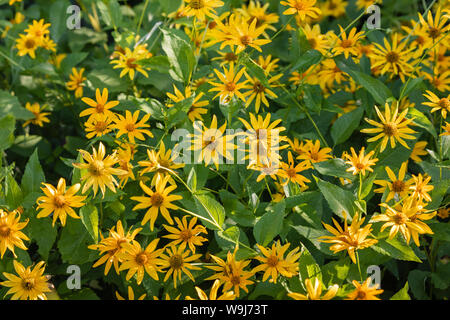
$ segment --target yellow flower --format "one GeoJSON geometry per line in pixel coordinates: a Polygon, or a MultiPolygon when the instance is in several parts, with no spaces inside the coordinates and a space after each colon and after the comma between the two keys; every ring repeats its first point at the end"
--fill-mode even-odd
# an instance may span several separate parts
{"type": "Polygon", "coordinates": [[[296,158],[298,159],[305,160],[310,163],[316,163],[320,162],[325,161],[332,158],[333,157],[329,154],[332,150],[333,149],[327,147],[323,148],[320,148],[320,142],[321,141],[317,140],[315,142],[311,141],[307,141],[306,145],[305,146],[305,152],[301,154],[296,158]]]}
{"type": "Polygon", "coordinates": [[[431,181],[431,176],[426,176],[428,175],[423,176],[419,172],[418,176],[412,175],[413,180],[414,182],[412,186],[410,186],[410,190],[413,190],[412,197],[420,201],[423,200],[428,202],[432,202],[431,196],[427,193],[434,189],[434,186],[427,184],[431,181]]]}
{"type": "Polygon", "coordinates": [[[374,172],[372,168],[378,160],[377,158],[371,159],[375,152],[373,151],[369,152],[366,156],[364,153],[365,149],[363,146],[361,149],[359,155],[357,155],[353,147],[351,147],[351,151],[352,155],[347,154],[347,153],[342,156],[349,161],[344,162],[352,166],[345,171],[352,172],[354,176],[360,173],[365,176],[366,171],[374,172]]]}
{"type": "Polygon", "coordinates": [[[207,17],[216,18],[215,12],[215,8],[221,7],[225,4],[219,0],[183,0],[186,4],[185,10],[181,12],[188,17],[194,16],[198,19],[202,21],[207,17]]]}
{"type": "MultiPolygon", "coordinates": [[[[204,93],[200,92],[200,93],[195,95],[192,105],[188,111],[188,117],[193,123],[197,119],[201,121],[203,120],[202,115],[207,113],[205,106],[209,105],[209,101],[198,101],[203,97],[204,93]]],[[[174,102],[177,103],[189,98],[192,97],[193,93],[190,86],[185,87],[185,94],[178,90],[174,84],[174,94],[169,93],[165,94],[174,102]]],[[[172,107],[174,104],[168,104],[167,107],[172,107]]]]}
{"type": "Polygon", "coordinates": [[[102,240],[97,244],[91,245],[87,247],[90,249],[99,251],[99,255],[104,255],[92,266],[95,268],[103,264],[105,264],[104,276],[108,274],[111,267],[113,264],[117,274],[119,274],[119,267],[118,263],[122,261],[120,257],[125,251],[122,244],[128,243],[132,243],[135,237],[143,228],[137,228],[131,232],[131,227],[125,235],[121,220],[119,220],[116,225],[112,227],[109,231],[109,235],[107,238],[103,238],[102,234],[100,233],[102,240]]]}
{"type": "Polygon", "coordinates": [[[130,178],[135,181],[135,177],[133,171],[133,166],[130,162],[132,158],[132,151],[129,147],[124,149],[120,148],[118,149],[117,150],[117,156],[119,160],[118,162],[119,164],[119,168],[126,172],[126,173],[118,175],[119,179],[120,179],[119,184],[119,185],[122,189],[130,178]]]}
{"type": "Polygon", "coordinates": [[[236,251],[234,253],[228,252],[226,262],[220,258],[213,255],[210,256],[215,262],[218,266],[207,266],[205,267],[217,272],[216,274],[204,280],[212,280],[219,279],[221,283],[225,283],[222,291],[229,291],[232,287],[237,297],[239,297],[240,288],[247,292],[248,292],[247,286],[253,284],[253,281],[247,279],[253,276],[253,272],[245,271],[244,268],[250,264],[250,260],[240,260],[236,261],[235,257],[236,251]]]}
{"type": "Polygon", "coordinates": [[[28,101],[25,106],[25,108],[34,114],[34,118],[26,121],[23,125],[23,127],[25,127],[29,124],[31,123],[35,125],[40,125],[38,126],[43,127],[44,123],[48,123],[51,121],[46,117],[51,113],[47,112],[41,112],[44,110],[45,106],[41,108],[39,104],[38,103],[34,103],[31,105],[28,101]]]}
{"type": "Polygon", "coordinates": [[[163,261],[159,258],[164,249],[156,249],[159,239],[157,238],[150,242],[144,250],[139,243],[135,241],[132,243],[123,243],[124,252],[118,257],[123,261],[118,271],[128,270],[126,277],[127,281],[137,273],[137,284],[140,285],[146,273],[155,280],[159,280],[158,273],[156,273],[161,271],[159,266],[163,261]]]}
{"type": "Polygon", "coordinates": [[[316,0],[288,0],[286,1],[280,1],[280,4],[286,6],[291,7],[287,9],[283,12],[284,15],[288,15],[297,14],[300,20],[304,20],[308,17],[314,19],[318,18],[321,13],[320,9],[313,6],[316,4],[316,0]]]}
{"type": "MultiPolygon", "coordinates": [[[[321,86],[322,90],[328,89],[332,89],[335,85],[335,83],[340,84],[348,79],[348,75],[339,68],[337,66],[333,59],[324,59],[321,64],[321,68],[316,78],[313,76],[308,75],[309,79],[308,83],[312,84],[316,84],[316,82],[321,86]]],[[[310,69],[305,72],[310,73],[310,69]]],[[[306,76],[302,75],[302,79],[306,76]]]]}
{"type": "Polygon", "coordinates": [[[244,20],[237,21],[237,24],[231,26],[231,34],[228,40],[222,43],[222,46],[228,45],[232,46],[236,46],[236,55],[243,51],[248,47],[251,47],[255,49],[260,52],[262,52],[260,46],[270,43],[272,41],[269,39],[257,39],[265,30],[265,26],[256,27],[258,21],[255,17],[250,24],[244,20]]]}
{"type": "Polygon", "coordinates": [[[11,7],[14,3],[18,2],[21,2],[23,0],[9,0],[9,4],[11,7]]]}
{"type": "Polygon", "coordinates": [[[192,141],[192,145],[189,149],[194,150],[194,157],[197,156],[196,161],[200,162],[204,161],[207,167],[212,161],[218,170],[219,163],[223,163],[223,157],[230,160],[233,160],[233,155],[231,152],[237,147],[231,142],[234,138],[234,135],[224,135],[226,128],[226,122],[219,128],[217,128],[217,119],[214,114],[209,129],[202,122],[194,122],[194,127],[195,133],[191,135],[192,141]]]}
{"type": "Polygon", "coordinates": [[[52,25],[49,23],[44,23],[44,19],[42,19],[38,21],[37,20],[33,20],[32,24],[27,26],[29,27],[23,31],[36,38],[40,46],[42,46],[44,39],[45,36],[49,35],[50,31],[47,29],[52,25]]]}
{"type": "Polygon", "coordinates": [[[242,89],[251,89],[242,95],[245,97],[248,98],[245,107],[248,107],[255,99],[255,112],[258,113],[262,102],[266,107],[269,107],[269,103],[265,95],[267,95],[274,99],[279,97],[272,91],[272,86],[277,87],[273,84],[278,81],[284,74],[281,74],[268,78],[268,85],[273,85],[267,87],[260,82],[257,78],[252,78],[245,72],[246,79],[247,77],[248,82],[242,89]]]}
{"type": "Polygon", "coordinates": [[[382,2],[382,0],[357,0],[356,3],[357,6],[359,10],[363,9],[365,10],[370,6],[374,4],[381,4],[382,2]]]}
{"type": "Polygon", "coordinates": [[[110,117],[104,114],[93,114],[92,116],[88,118],[88,121],[84,123],[87,138],[90,139],[94,137],[99,137],[104,135],[112,131],[113,127],[112,121],[113,121],[110,117]]]}
{"type": "Polygon", "coordinates": [[[167,254],[161,254],[161,269],[170,268],[167,270],[165,270],[166,274],[164,282],[173,274],[174,289],[177,287],[177,278],[180,282],[182,273],[186,274],[194,283],[195,279],[189,270],[201,270],[201,268],[190,264],[194,261],[198,260],[201,256],[201,254],[196,254],[190,255],[191,252],[188,250],[185,251],[181,246],[177,248],[176,246],[168,246],[165,251],[167,254]]]}
{"type": "Polygon", "coordinates": [[[320,25],[316,24],[311,27],[310,25],[306,24],[302,29],[311,48],[311,49],[316,50],[325,55],[327,52],[329,45],[328,41],[325,36],[321,32],[320,25]]]}
{"type": "Polygon", "coordinates": [[[450,90],[450,71],[439,72],[439,70],[434,69],[433,74],[427,73],[423,73],[423,74],[433,87],[442,92],[446,92],[450,90]]]}
{"type": "Polygon", "coordinates": [[[26,268],[16,260],[13,261],[15,271],[17,275],[4,272],[3,275],[9,280],[1,282],[0,283],[2,285],[10,288],[5,295],[12,294],[11,300],[47,300],[46,292],[50,292],[51,291],[49,283],[47,281],[47,276],[43,275],[45,269],[44,265],[44,261],[37,263],[33,268],[30,266],[26,268]]]}
{"type": "MultiPolygon", "coordinates": [[[[155,172],[151,184],[153,187],[156,183],[157,179],[162,179],[166,176],[171,174],[165,169],[174,170],[181,168],[185,166],[185,164],[176,162],[177,158],[177,154],[173,154],[171,149],[166,150],[165,145],[162,140],[158,152],[151,150],[147,149],[148,160],[140,161],[138,162],[139,166],[144,168],[138,174],[143,175],[149,172],[155,172]]],[[[171,184],[175,184],[175,182],[171,177],[168,182],[171,184]]]]}
{"type": "MultiPolygon", "coordinates": [[[[133,290],[131,286],[128,286],[128,299],[123,298],[116,290],[116,293],[115,293],[118,300],[135,300],[134,298],[134,294],[133,290]]],[[[142,294],[137,300],[144,300],[146,296],[146,294],[142,294]]]]}
{"type": "Polygon", "coordinates": [[[63,53],[62,54],[58,54],[50,58],[49,63],[53,64],[54,65],[59,69],[61,65],[61,63],[67,56],[67,54],[63,53]]]}
{"type": "Polygon", "coordinates": [[[341,227],[333,217],[332,220],[336,228],[336,229],[329,225],[322,222],[324,226],[334,236],[323,236],[318,239],[326,239],[324,240],[319,240],[326,243],[334,243],[329,249],[336,253],[346,249],[352,261],[356,264],[355,254],[357,250],[361,250],[369,247],[379,242],[375,239],[366,238],[370,235],[372,228],[372,224],[367,224],[361,228],[361,227],[364,222],[365,218],[360,219],[359,213],[355,213],[350,226],[348,226],[346,213],[344,211],[344,228],[341,227]]]}
{"type": "Polygon", "coordinates": [[[240,99],[245,102],[245,96],[239,90],[243,89],[247,81],[242,82],[238,83],[242,77],[245,71],[245,68],[243,68],[236,74],[234,69],[234,65],[230,65],[229,69],[225,69],[227,68],[223,66],[224,74],[220,73],[216,68],[214,71],[222,83],[218,83],[213,81],[208,82],[214,87],[209,90],[209,92],[218,92],[216,96],[212,99],[215,99],[220,96],[220,101],[223,103],[227,103],[236,95],[240,99]]]}
{"type": "Polygon", "coordinates": [[[259,182],[267,176],[269,176],[274,180],[278,179],[277,178],[277,177],[281,179],[286,179],[288,178],[285,171],[280,168],[280,163],[277,161],[273,162],[263,163],[258,164],[256,163],[251,163],[248,167],[248,169],[254,170],[259,172],[260,173],[255,181],[259,182]]]}
{"type": "Polygon", "coordinates": [[[347,35],[344,29],[339,24],[340,33],[340,37],[333,33],[335,32],[330,33],[330,43],[332,47],[332,52],[335,56],[343,53],[346,59],[350,56],[358,56],[358,49],[357,45],[359,41],[365,37],[363,31],[357,33],[357,29],[355,27],[351,29],[350,33],[347,35]]]}
{"type": "Polygon", "coordinates": [[[70,80],[66,84],[67,89],[71,91],[75,91],[75,97],[80,99],[83,95],[83,89],[84,83],[83,83],[87,78],[83,76],[83,74],[85,70],[86,69],[82,68],[78,71],[76,68],[72,68],[72,73],[73,74],[69,75],[70,80]]]}
{"type": "Polygon", "coordinates": [[[429,10],[427,15],[427,19],[426,21],[420,12],[418,12],[420,24],[424,27],[428,37],[430,45],[432,45],[436,43],[442,39],[442,37],[445,37],[445,33],[450,30],[450,25],[446,23],[448,22],[448,18],[441,15],[441,9],[439,6],[436,11],[434,19],[431,10],[429,10]]]}
{"type": "Polygon", "coordinates": [[[422,103],[432,108],[431,113],[440,110],[443,118],[446,119],[447,113],[448,111],[450,114],[450,95],[445,98],[440,99],[439,97],[432,92],[428,90],[427,89],[426,94],[423,95],[430,101],[422,103]]]}
{"type": "Polygon", "coordinates": [[[307,293],[306,295],[298,293],[289,293],[288,296],[296,300],[330,300],[334,298],[339,288],[339,285],[334,285],[329,288],[327,292],[322,297],[322,285],[321,281],[317,278],[313,278],[314,286],[310,278],[305,279],[305,285],[307,293]]]}
{"type": "Polygon", "coordinates": [[[104,114],[112,118],[114,117],[114,113],[110,109],[118,105],[119,101],[108,101],[108,89],[106,88],[103,89],[102,94],[100,94],[100,91],[97,87],[96,92],[96,102],[92,99],[87,97],[82,97],[82,101],[87,104],[91,107],[81,112],[79,116],[82,117],[89,115],[98,114],[104,114]]]}
{"type": "Polygon", "coordinates": [[[445,131],[441,134],[439,135],[444,136],[450,135],[450,123],[446,122],[445,121],[445,126],[442,126],[442,129],[445,131]]]}
{"type": "Polygon", "coordinates": [[[379,193],[384,193],[387,187],[390,190],[385,201],[388,202],[392,199],[397,195],[396,201],[398,201],[405,197],[409,194],[409,189],[412,183],[413,183],[413,179],[405,180],[405,176],[407,168],[407,162],[402,163],[402,164],[398,174],[398,179],[390,168],[386,166],[385,169],[391,181],[383,180],[375,180],[374,183],[383,186],[380,188],[373,191],[379,193]]]}
{"type": "Polygon", "coordinates": [[[448,208],[440,208],[437,212],[437,216],[441,218],[441,219],[445,219],[449,217],[450,215],[450,207],[448,208]]]}
{"type": "Polygon", "coordinates": [[[267,249],[257,244],[258,247],[262,254],[254,258],[261,263],[251,271],[254,273],[264,271],[264,273],[262,281],[266,281],[270,277],[272,277],[270,281],[276,283],[279,274],[285,277],[290,278],[298,274],[298,260],[301,254],[298,247],[288,253],[287,257],[285,259],[284,255],[291,243],[287,243],[282,246],[278,240],[277,242],[273,244],[271,249],[267,249]]]}
{"type": "Polygon", "coordinates": [[[171,176],[167,176],[162,179],[157,179],[156,184],[155,191],[153,191],[140,180],[140,185],[143,190],[148,196],[134,196],[130,199],[140,202],[132,209],[135,210],[149,208],[145,214],[141,224],[144,225],[150,220],[150,229],[154,230],[154,224],[160,210],[162,215],[171,225],[173,222],[168,209],[177,210],[179,207],[171,203],[174,201],[181,200],[183,196],[175,195],[169,195],[172,191],[176,189],[177,185],[171,185],[166,188],[167,183],[171,176]]]}
{"type": "Polygon", "coordinates": [[[163,227],[172,234],[162,236],[165,238],[172,239],[171,245],[179,245],[179,249],[184,250],[188,245],[193,254],[196,250],[196,246],[202,246],[204,242],[208,241],[207,239],[199,235],[202,233],[207,234],[206,228],[201,225],[196,225],[197,221],[196,217],[192,218],[188,224],[187,216],[183,216],[182,221],[177,217],[174,218],[177,224],[178,228],[170,226],[164,224],[163,227]]]}
{"type": "Polygon", "coordinates": [[[394,102],[391,108],[387,102],[385,108],[385,113],[384,117],[376,105],[375,109],[381,122],[379,123],[371,119],[365,118],[365,121],[377,128],[364,129],[360,131],[363,133],[377,133],[376,136],[367,140],[369,142],[378,141],[376,140],[382,139],[380,152],[384,151],[389,140],[390,141],[391,148],[395,148],[395,142],[397,141],[406,148],[409,149],[409,147],[403,139],[415,139],[415,137],[409,134],[417,133],[407,126],[415,119],[405,119],[409,109],[405,109],[399,116],[398,111],[398,105],[394,108],[394,102]]]}
{"type": "Polygon", "coordinates": [[[14,246],[24,250],[27,250],[26,246],[24,245],[23,240],[29,241],[30,240],[21,230],[25,228],[28,223],[28,218],[25,222],[20,222],[20,213],[17,209],[9,212],[0,208],[0,257],[2,260],[7,248],[13,253],[14,257],[17,257],[14,251],[14,246]]]}
{"type": "Polygon", "coordinates": [[[36,56],[35,52],[39,46],[40,44],[39,39],[36,39],[36,37],[32,35],[28,34],[24,35],[23,34],[19,34],[20,39],[16,39],[17,45],[16,43],[16,47],[18,50],[18,54],[19,56],[23,56],[27,54],[34,60],[36,56]]]}
{"type": "Polygon", "coordinates": [[[351,281],[355,288],[355,290],[348,294],[346,301],[347,300],[381,300],[376,296],[380,294],[385,290],[379,289],[376,288],[378,287],[371,287],[370,285],[372,281],[372,278],[368,277],[361,285],[358,281],[355,280],[351,281]]]}
{"type": "Polygon", "coordinates": [[[128,139],[131,143],[135,143],[135,138],[139,140],[145,140],[144,133],[150,137],[154,137],[150,130],[140,128],[148,128],[151,126],[146,123],[150,117],[150,114],[146,114],[140,121],[138,121],[140,110],[136,110],[132,115],[130,111],[126,110],[126,114],[125,117],[118,114],[116,118],[112,120],[116,123],[112,128],[119,129],[115,136],[118,138],[124,134],[128,135],[128,139]]]}
{"type": "Polygon", "coordinates": [[[418,141],[414,146],[410,156],[410,160],[411,159],[417,163],[422,161],[422,159],[418,156],[423,156],[428,154],[428,152],[424,150],[427,144],[427,142],[425,141],[418,141]]]}
{"type": "Polygon", "coordinates": [[[105,146],[100,141],[99,145],[98,150],[93,149],[93,153],[92,155],[88,152],[84,150],[78,150],[81,154],[83,158],[87,163],[74,163],[73,166],[81,170],[85,169],[87,170],[81,173],[81,180],[85,182],[82,191],[83,195],[92,185],[94,192],[94,198],[99,187],[104,197],[107,186],[112,192],[116,192],[115,186],[118,186],[118,182],[112,175],[120,175],[125,173],[123,170],[113,167],[119,160],[116,155],[116,152],[105,157],[105,146]]]}
{"type": "Polygon", "coordinates": [[[277,58],[273,59],[272,55],[270,54],[264,57],[263,55],[261,55],[259,56],[257,61],[255,62],[267,73],[265,74],[269,74],[277,69],[279,66],[277,63],[281,60],[277,58]]]}
{"type": "Polygon", "coordinates": [[[348,2],[347,1],[339,0],[328,0],[324,3],[321,3],[320,6],[321,12],[322,10],[322,15],[325,17],[331,16],[336,18],[340,17],[346,13],[346,8],[348,4],[348,2]]]}
{"type": "Polygon", "coordinates": [[[139,61],[151,57],[152,55],[151,53],[143,54],[139,51],[137,47],[132,51],[126,47],[124,52],[116,51],[117,55],[118,55],[119,59],[110,61],[111,64],[116,64],[113,69],[121,68],[123,69],[120,74],[120,79],[128,73],[130,80],[133,80],[136,72],[140,72],[146,77],[148,78],[148,74],[144,68],[139,63],[139,61]]]}
{"type": "MultiPolygon", "coordinates": [[[[233,291],[227,291],[223,292],[222,290],[222,295],[218,296],[218,290],[221,285],[220,281],[217,278],[214,282],[210,292],[209,296],[200,288],[199,287],[195,287],[198,296],[200,300],[233,300],[235,299],[235,295],[233,291]]],[[[185,300],[194,300],[196,299],[189,297],[191,296],[186,296],[185,300]]]]}
{"type": "Polygon", "coordinates": [[[287,179],[281,183],[285,186],[289,181],[298,184],[303,187],[307,187],[305,183],[309,183],[311,181],[299,173],[308,169],[312,167],[308,161],[304,161],[295,165],[292,154],[289,150],[288,157],[288,163],[281,162],[282,171],[283,170],[287,179]]]}
{"type": "Polygon", "coordinates": [[[66,190],[66,182],[64,178],[60,178],[56,188],[47,183],[43,183],[44,187],[41,188],[45,195],[38,198],[37,201],[38,206],[37,209],[43,209],[38,213],[37,218],[46,217],[53,213],[53,220],[52,224],[53,226],[58,218],[64,227],[65,226],[67,215],[71,216],[72,218],[81,219],[72,208],[79,208],[85,205],[84,201],[87,196],[78,196],[74,195],[80,190],[80,184],[75,184],[66,190]]]}
{"type": "MultiPolygon", "coordinates": [[[[277,23],[279,20],[279,16],[275,13],[268,13],[267,11],[269,8],[270,3],[261,4],[259,1],[250,0],[248,6],[243,4],[241,8],[236,8],[236,11],[241,15],[246,18],[248,23],[251,23],[256,17],[257,21],[256,27],[264,27],[264,29],[275,31],[278,29],[271,25],[277,23]]],[[[265,33],[262,34],[268,39],[270,37],[265,33]]]]}

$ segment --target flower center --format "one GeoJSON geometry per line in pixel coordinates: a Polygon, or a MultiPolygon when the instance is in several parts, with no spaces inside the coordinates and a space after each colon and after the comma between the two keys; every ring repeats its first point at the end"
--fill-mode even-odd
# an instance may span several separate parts
{"type": "Polygon", "coordinates": [[[236,88],[236,86],[234,82],[228,82],[225,87],[227,91],[232,92],[234,92],[236,88]]]}
{"type": "Polygon", "coordinates": [[[154,193],[151,198],[151,202],[153,206],[159,207],[163,204],[164,200],[164,198],[161,194],[157,193],[154,193]]]}
{"type": "Polygon", "coordinates": [[[303,4],[302,0],[296,2],[294,7],[299,11],[301,11],[305,9],[306,9],[306,7],[304,3],[303,4]]]}
{"type": "Polygon", "coordinates": [[[177,254],[174,255],[169,258],[169,263],[172,269],[181,269],[181,268],[183,265],[183,259],[181,255],[177,254]]]}
{"type": "Polygon", "coordinates": [[[399,55],[395,52],[389,52],[386,56],[386,60],[390,63],[394,63],[398,62],[399,58],[399,55]]]}
{"type": "Polygon", "coordinates": [[[359,292],[358,290],[357,297],[355,298],[360,299],[364,299],[366,297],[366,293],[365,292],[360,290],[359,292]]]}
{"type": "Polygon", "coordinates": [[[4,224],[2,225],[0,225],[0,237],[5,238],[9,236],[11,232],[11,230],[8,225],[4,224]]]}
{"type": "Polygon", "coordinates": [[[317,46],[317,42],[315,38],[310,38],[308,39],[307,39],[312,49],[315,49],[317,46]]]}
{"type": "Polygon", "coordinates": [[[450,100],[446,98],[442,98],[439,102],[440,103],[438,103],[440,107],[446,109],[450,109],[450,100]]]}
{"type": "Polygon", "coordinates": [[[103,162],[99,160],[96,160],[90,163],[88,171],[93,175],[95,176],[99,176],[101,175],[104,168],[104,164],[103,162]]]}
{"type": "Polygon", "coordinates": [[[183,240],[181,241],[188,242],[192,237],[192,233],[190,229],[186,229],[180,232],[180,238],[183,240]]]}
{"type": "Polygon", "coordinates": [[[341,47],[344,48],[348,48],[352,46],[353,42],[351,40],[347,39],[343,40],[341,43],[341,47]]]}
{"type": "Polygon", "coordinates": [[[257,93],[261,93],[265,92],[265,87],[258,81],[254,83],[253,90],[257,93]]]}
{"type": "Polygon", "coordinates": [[[246,35],[242,36],[240,39],[241,43],[245,46],[249,45],[252,41],[252,38],[250,36],[246,35]]]}
{"type": "Polygon", "coordinates": [[[278,256],[271,255],[267,260],[266,264],[270,267],[275,267],[277,266],[279,261],[277,257],[278,256]]]}
{"type": "Polygon", "coordinates": [[[204,6],[203,0],[192,0],[189,5],[192,8],[198,10],[203,8],[204,6]]]}
{"type": "Polygon", "coordinates": [[[129,123],[125,125],[125,129],[129,132],[133,132],[135,130],[135,126],[134,123],[129,123]]]}
{"type": "Polygon", "coordinates": [[[140,253],[136,256],[135,261],[137,264],[141,265],[145,265],[148,261],[149,260],[147,254],[145,252],[141,252],[143,253],[140,253]]]}
{"type": "Polygon", "coordinates": [[[294,168],[290,168],[286,170],[287,175],[290,177],[294,177],[296,176],[296,172],[294,168]]]}
{"type": "Polygon", "coordinates": [[[399,180],[398,180],[392,183],[392,189],[394,192],[399,193],[403,191],[405,187],[405,185],[403,181],[399,180]]]}
{"type": "Polygon", "coordinates": [[[225,58],[224,56],[225,61],[232,62],[238,61],[237,60],[237,55],[236,55],[232,52],[228,52],[230,53],[226,53],[225,58]]]}
{"type": "Polygon", "coordinates": [[[365,168],[364,164],[359,162],[354,166],[359,170],[361,170],[365,168]]]}
{"type": "Polygon", "coordinates": [[[311,151],[310,156],[311,159],[315,161],[318,161],[319,157],[318,153],[314,151],[311,151]]]}
{"type": "Polygon", "coordinates": [[[96,109],[97,113],[103,113],[104,111],[104,105],[99,103],[97,103],[96,109]]]}
{"type": "Polygon", "coordinates": [[[31,49],[35,47],[35,41],[32,39],[27,39],[25,43],[25,47],[28,49],[31,49]]]}
{"type": "Polygon", "coordinates": [[[22,285],[23,289],[27,291],[31,291],[35,286],[35,282],[34,279],[31,278],[27,278],[22,280],[22,285]]]}
{"type": "Polygon", "coordinates": [[[428,32],[431,38],[434,39],[438,38],[440,36],[441,32],[438,28],[433,28],[435,27],[428,29],[428,32]]]}
{"type": "Polygon", "coordinates": [[[137,61],[136,60],[135,58],[128,58],[126,62],[127,67],[131,69],[135,69],[137,68],[137,64],[133,62],[137,61]]]}
{"type": "Polygon", "coordinates": [[[66,202],[65,197],[62,195],[56,195],[54,198],[54,203],[55,207],[60,208],[64,207],[64,206],[66,202]]]}
{"type": "Polygon", "coordinates": [[[397,135],[398,131],[397,127],[394,122],[393,124],[392,122],[390,123],[386,123],[384,126],[384,133],[389,137],[397,135]]]}
{"type": "Polygon", "coordinates": [[[102,132],[106,130],[107,128],[107,123],[103,121],[98,121],[95,125],[95,130],[98,132],[102,132]]]}
{"type": "Polygon", "coordinates": [[[241,282],[241,280],[239,276],[235,275],[231,277],[230,282],[234,285],[239,285],[241,282]]]}
{"type": "Polygon", "coordinates": [[[407,222],[407,218],[404,214],[400,213],[398,214],[397,214],[393,217],[394,223],[398,225],[402,225],[406,223],[407,222]]]}

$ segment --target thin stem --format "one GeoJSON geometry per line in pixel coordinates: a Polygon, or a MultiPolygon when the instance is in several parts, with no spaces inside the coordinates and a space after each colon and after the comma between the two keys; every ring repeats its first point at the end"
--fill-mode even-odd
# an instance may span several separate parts
{"type": "Polygon", "coordinates": [[[149,1],[150,0],[146,0],[144,6],[144,8],[140,17],[139,23],[138,23],[136,35],[137,33],[138,35],[142,24],[144,15],[146,11],[149,1]]]}
{"type": "Polygon", "coordinates": [[[355,252],[356,256],[357,264],[360,277],[361,282],[363,282],[363,280],[360,264],[359,255],[357,251],[355,252]]]}

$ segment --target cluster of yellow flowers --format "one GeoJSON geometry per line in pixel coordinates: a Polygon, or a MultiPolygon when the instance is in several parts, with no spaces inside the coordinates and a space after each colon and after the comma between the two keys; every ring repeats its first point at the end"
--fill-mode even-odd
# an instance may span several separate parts
{"type": "Polygon", "coordinates": [[[56,45],[53,40],[49,37],[50,31],[47,29],[50,27],[50,23],[45,23],[43,18],[38,21],[34,20],[32,24],[27,26],[29,27],[25,30],[26,34],[20,34],[18,39],[15,41],[17,42],[16,47],[18,50],[18,56],[24,56],[28,54],[31,58],[35,59],[36,55],[36,50],[39,48],[43,48],[52,52],[56,52],[56,45]]]}

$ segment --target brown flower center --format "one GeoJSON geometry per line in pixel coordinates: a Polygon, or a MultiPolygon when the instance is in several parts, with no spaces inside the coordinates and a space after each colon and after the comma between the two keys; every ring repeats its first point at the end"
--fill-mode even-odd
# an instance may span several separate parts
{"type": "Polygon", "coordinates": [[[128,59],[127,59],[126,63],[127,67],[131,69],[135,69],[137,68],[137,64],[135,63],[136,59],[134,58],[130,58],[128,59]]]}
{"type": "Polygon", "coordinates": [[[181,269],[181,268],[183,265],[183,259],[181,255],[177,254],[176,254],[169,258],[169,263],[172,269],[181,269]]]}
{"type": "Polygon", "coordinates": [[[314,38],[309,38],[308,41],[312,49],[315,49],[317,46],[317,40],[314,38]]]}
{"type": "Polygon", "coordinates": [[[261,93],[265,92],[265,88],[266,89],[258,80],[257,83],[256,81],[253,87],[253,90],[257,93],[261,93]]]}
{"type": "Polygon", "coordinates": [[[91,162],[88,169],[91,175],[98,176],[100,176],[102,173],[104,168],[104,164],[103,162],[99,160],[94,160],[96,161],[91,162]]]}
{"type": "Polygon", "coordinates": [[[353,42],[351,40],[347,39],[343,40],[341,43],[341,47],[344,48],[348,48],[352,46],[353,42]]]}
{"type": "Polygon", "coordinates": [[[189,5],[192,8],[198,10],[203,8],[204,6],[203,0],[192,0],[189,5]]]}
{"type": "Polygon", "coordinates": [[[28,49],[30,49],[34,48],[36,44],[34,40],[32,39],[27,39],[25,42],[25,47],[28,49]]]}
{"type": "Polygon", "coordinates": [[[132,132],[136,129],[134,123],[129,123],[125,125],[125,129],[129,132],[132,132]]]}
{"type": "Polygon", "coordinates": [[[361,290],[359,290],[357,294],[356,299],[361,300],[365,298],[366,296],[366,292],[361,290]]]}
{"type": "Polygon", "coordinates": [[[275,267],[277,266],[279,261],[277,257],[278,256],[270,255],[272,256],[268,257],[266,264],[270,267],[275,267]]]}
{"type": "Polygon", "coordinates": [[[429,29],[428,32],[431,38],[434,39],[438,38],[441,34],[441,31],[437,28],[432,27],[432,28],[429,29]]]}
{"type": "Polygon", "coordinates": [[[396,127],[395,123],[386,123],[384,126],[384,133],[389,137],[397,135],[398,131],[397,126],[396,127]]]}
{"type": "Polygon", "coordinates": [[[305,4],[301,1],[298,1],[296,2],[294,7],[299,11],[301,11],[305,9],[306,9],[306,8],[305,4]]]}
{"type": "Polygon", "coordinates": [[[55,207],[60,208],[64,207],[64,206],[66,203],[65,197],[62,195],[56,195],[54,198],[54,203],[55,207]]]}
{"type": "Polygon", "coordinates": [[[227,91],[232,92],[234,92],[236,88],[236,84],[233,82],[228,82],[225,87],[227,91]]]}
{"type": "Polygon", "coordinates": [[[5,238],[9,236],[11,232],[11,230],[8,225],[4,224],[2,225],[0,225],[0,237],[5,238]]]}
{"type": "Polygon", "coordinates": [[[249,45],[252,41],[252,38],[250,36],[246,35],[242,36],[240,39],[241,43],[245,46],[249,45]]]}
{"type": "Polygon", "coordinates": [[[96,109],[97,113],[103,113],[104,111],[104,105],[99,103],[97,103],[96,109]]]}
{"type": "Polygon", "coordinates": [[[35,282],[34,279],[31,278],[27,278],[22,280],[22,285],[23,289],[27,291],[31,291],[35,286],[35,282]]]}
{"type": "Polygon", "coordinates": [[[103,121],[98,121],[95,125],[95,130],[98,132],[102,132],[106,130],[107,128],[107,123],[103,121]]]}
{"type": "Polygon", "coordinates": [[[158,193],[154,193],[151,198],[151,202],[153,206],[159,207],[163,204],[164,200],[164,196],[158,193]]]}
{"type": "Polygon", "coordinates": [[[193,235],[192,234],[191,230],[190,229],[186,229],[180,232],[180,238],[183,240],[181,241],[187,242],[191,239],[193,235]]]}
{"type": "Polygon", "coordinates": [[[142,252],[138,254],[135,258],[135,262],[140,265],[145,265],[148,261],[149,260],[147,254],[144,252],[142,252]]]}
{"type": "Polygon", "coordinates": [[[240,276],[236,275],[235,275],[231,277],[230,282],[234,285],[239,285],[241,283],[241,279],[240,276]]]}
{"type": "Polygon", "coordinates": [[[386,60],[390,63],[395,63],[399,61],[399,55],[395,52],[389,52],[386,56],[386,60]]]}
{"type": "Polygon", "coordinates": [[[400,180],[398,180],[392,183],[392,190],[397,193],[403,192],[403,191],[405,187],[405,186],[404,182],[400,180]]]}
{"type": "Polygon", "coordinates": [[[397,214],[393,217],[394,223],[398,225],[402,225],[406,223],[408,219],[404,214],[400,213],[398,214],[397,214]]]}
{"type": "Polygon", "coordinates": [[[224,59],[229,62],[233,62],[237,61],[237,55],[232,52],[228,52],[230,53],[226,53],[224,59]]]}
{"type": "Polygon", "coordinates": [[[290,168],[286,170],[287,175],[290,177],[294,177],[296,176],[296,172],[294,168],[290,168]]]}
{"type": "Polygon", "coordinates": [[[446,98],[442,98],[439,102],[440,103],[438,103],[440,107],[446,109],[450,109],[450,100],[446,98]]]}

